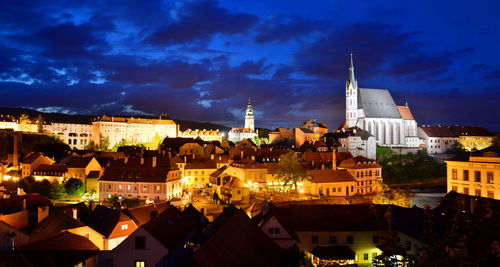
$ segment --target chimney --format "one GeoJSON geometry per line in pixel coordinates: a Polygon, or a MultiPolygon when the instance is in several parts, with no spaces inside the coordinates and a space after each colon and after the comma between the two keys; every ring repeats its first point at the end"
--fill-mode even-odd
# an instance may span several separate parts
{"type": "Polygon", "coordinates": [[[187,156],[185,154],[184,159],[184,163],[187,163],[187,156]]]}
{"type": "Polygon", "coordinates": [[[22,133],[20,132],[14,132],[13,152],[13,166],[19,166],[19,145],[22,139],[22,133]]]}
{"type": "Polygon", "coordinates": [[[140,164],[143,165],[144,163],[144,157],[141,156],[140,160],[140,164]]]}
{"type": "Polygon", "coordinates": [[[273,147],[270,147],[270,151],[273,151],[273,147]]]}
{"type": "Polygon", "coordinates": [[[211,154],[211,160],[214,160],[215,159],[215,155],[213,154],[211,154]]]}
{"type": "Polygon", "coordinates": [[[251,158],[254,162],[255,160],[255,156],[253,155],[252,154],[251,158]]]}
{"type": "Polygon", "coordinates": [[[244,152],[242,149],[240,152],[240,157],[242,160],[244,156],[244,152]]]}
{"type": "Polygon", "coordinates": [[[75,208],[73,208],[72,211],[72,215],[73,219],[77,220],[78,218],[78,210],[75,208]]]}
{"type": "Polygon", "coordinates": [[[332,168],[333,170],[337,170],[337,163],[336,159],[337,161],[336,152],[337,152],[336,149],[333,149],[332,160],[332,168]]]}
{"type": "Polygon", "coordinates": [[[152,158],[152,167],[155,168],[157,164],[157,157],[155,156],[153,157],[152,158]]]}
{"type": "Polygon", "coordinates": [[[124,158],[124,164],[127,164],[128,162],[128,156],[124,158]]]}

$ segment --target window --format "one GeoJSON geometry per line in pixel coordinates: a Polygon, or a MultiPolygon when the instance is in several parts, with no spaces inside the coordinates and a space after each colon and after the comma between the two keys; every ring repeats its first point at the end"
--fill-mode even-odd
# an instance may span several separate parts
{"type": "Polygon", "coordinates": [[[377,253],[375,252],[373,253],[372,254],[372,260],[376,258],[377,257],[377,253]]]}
{"type": "Polygon", "coordinates": [[[481,189],[475,189],[475,196],[481,196],[481,189]]]}
{"type": "Polygon", "coordinates": [[[136,260],[135,263],[135,267],[144,267],[146,266],[146,262],[143,260],[136,260]]]}
{"type": "Polygon", "coordinates": [[[270,234],[274,234],[274,228],[270,227],[269,229],[268,227],[268,233],[270,234]]]}
{"type": "Polygon", "coordinates": [[[108,190],[111,190],[112,186],[111,184],[108,184],[107,188],[108,186],[108,190]]]}
{"type": "Polygon", "coordinates": [[[127,230],[128,228],[128,224],[124,224],[122,225],[121,226],[122,231],[123,230],[127,230]]]}
{"type": "Polygon", "coordinates": [[[366,260],[370,259],[369,258],[369,254],[368,253],[364,253],[363,259],[366,260]]]}
{"type": "Polygon", "coordinates": [[[475,171],[474,174],[475,182],[481,182],[481,172],[479,171],[475,171]]]}
{"type": "Polygon", "coordinates": [[[326,188],[326,195],[330,195],[330,188],[326,188]]]}
{"type": "Polygon", "coordinates": [[[452,186],[452,190],[456,192],[458,192],[458,187],[456,186],[452,186]]]}
{"type": "Polygon", "coordinates": [[[143,250],[146,249],[146,237],[144,236],[136,236],[135,239],[135,249],[139,250],[143,250]]]}
{"type": "Polygon", "coordinates": [[[493,184],[494,182],[494,173],[490,171],[488,172],[487,173],[487,183],[489,184],[493,184]]]}
{"type": "Polygon", "coordinates": [[[347,237],[347,243],[349,244],[353,244],[354,242],[354,237],[349,235],[347,237]]]}
{"type": "Polygon", "coordinates": [[[487,197],[490,198],[494,198],[494,191],[488,191],[487,193],[487,197]]]}
{"type": "Polygon", "coordinates": [[[465,187],[463,189],[463,193],[467,195],[469,194],[469,188],[465,187]]]}
{"type": "Polygon", "coordinates": [[[313,243],[314,244],[318,244],[319,243],[319,239],[318,236],[314,235],[311,237],[312,244],[313,243]]]}
{"type": "Polygon", "coordinates": [[[379,240],[379,236],[377,235],[373,235],[372,240],[372,241],[374,244],[378,244],[379,240]]]}
{"type": "Polygon", "coordinates": [[[336,244],[336,236],[329,236],[329,243],[332,244],[336,244]]]}
{"type": "Polygon", "coordinates": [[[280,228],[274,228],[274,234],[280,234],[280,228]]]}
{"type": "Polygon", "coordinates": [[[463,179],[464,181],[468,181],[469,179],[469,171],[468,170],[464,170],[463,173],[463,179]]]}
{"type": "Polygon", "coordinates": [[[457,171],[457,169],[452,169],[452,179],[456,180],[458,176],[457,171]]]}

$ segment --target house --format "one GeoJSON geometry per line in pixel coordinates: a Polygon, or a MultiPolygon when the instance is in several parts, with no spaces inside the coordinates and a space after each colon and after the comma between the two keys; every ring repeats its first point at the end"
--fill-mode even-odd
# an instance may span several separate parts
{"type": "Polygon", "coordinates": [[[36,181],[48,180],[48,181],[52,182],[56,181],[60,183],[62,183],[65,178],[67,171],[68,171],[66,166],[65,165],[57,164],[50,164],[52,165],[45,164],[41,164],[34,170],[32,175],[36,181]]]}
{"type": "Polygon", "coordinates": [[[242,160],[234,161],[224,170],[224,174],[230,176],[235,177],[245,182],[252,188],[257,189],[261,188],[265,188],[267,184],[266,178],[267,174],[267,168],[264,163],[259,163],[254,160],[250,159],[244,159],[242,160]]]}
{"type": "Polygon", "coordinates": [[[461,158],[445,161],[447,166],[447,192],[453,191],[467,195],[476,196],[480,196],[500,200],[500,147],[490,147],[488,148],[471,153],[469,157],[461,158]]]}
{"type": "Polygon", "coordinates": [[[21,248],[21,252],[24,258],[29,262],[30,266],[89,266],[91,267],[96,266],[96,259],[99,249],[92,241],[83,236],[66,231],[64,231],[48,236],[43,239],[28,243],[21,248]]]}
{"type": "Polygon", "coordinates": [[[355,178],[346,170],[333,170],[324,169],[320,170],[308,170],[307,172],[311,179],[311,180],[298,185],[299,192],[313,195],[322,196],[350,196],[355,194],[355,190],[356,182],[355,178]]]}
{"type": "Polygon", "coordinates": [[[382,166],[374,160],[361,156],[356,156],[358,157],[349,158],[342,161],[338,167],[338,169],[345,169],[356,179],[355,194],[362,194],[373,193],[376,189],[376,185],[382,183],[382,166]]]}
{"type": "Polygon", "coordinates": [[[493,134],[485,128],[477,126],[461,126],[457,125],[451,126],[440,126],[442,125],[434,126],[425,125],[418,128],[418,136],[423,140],[429,154],[448,153],[454,144],[460,143],[466,150],[470,151],[473,149],[482,149],[490,146],[493,139],[493,134]]]}
{"type": "Polygon", "coordinates": [[[204,148],[200,143],[194,142],[190,142],[183,144],[179,149],[179,155],[193,155],[199,157],[203,157],[205,156],[205,152],[204,148]]]}
{"type": "Polygon", "coordinates": [[[187,163],[184,168],[182,176],[184,181],[185,186],[189,188],[203,188],[207,186],[210,182],[210,174],[216,171],[217,169],[215,160],[199,159],[197,160],[193,160],[187,163]]]}
{"type": "MultiPolygon", "coordinates": [[[[283,266],[285,261],[283,260],[282,249],[263,233],[250,219],[243,210],[237,209],[229,212],[223,212],[216,220],[213,227],[208,231],[207,240],[201,244],[200,248],[194,253],[193,257],[196,263],[201,266],[213,267],[220,266],[283,266]]],[[[234,206],[229,209],[235,209],[234,206]]]]}
{"type": "Polygon", "coordinates": [[[49,215],[49,211],[53,206],[50,200],[38,194],[28,194],[26,195],[9,195],[9,198],[0,198],[0,220],[5,222],[17,229],[33,226],[49,215]]]}
{"type": "Polygon", "coordinates": [[[383,252],[382,248],[387,236],[393,233],[388,227],[387,221],[391,220],[395,235],[394,239],[401,248],[408,255],[415,255],[419,248],[427,246],[420,239],[424,218],[424,210],[417,208],[405,208],[389,205],[313,205],[309,204],[301,205],[293,205],[285,204],[275,205],[271,204],[267,209],[263,209],[262,213],[253,218],[257,223],[261,230],[278,244],[284,247],[290,247],[296,242],[307,255],[312,255],[317,261],[331,257],[335,258],[335,264],[371,264],[373,259],[383,252]],[[339,259],[339,254],[344,255],[343,259],[339,259]],[[354,253],[354,258],[350,251],[354,253]]]}
{"type": "Polygon", "coordinates": [[[168,261],[168,257],[176,250],[184,250],[188,248],[185,245],[195,231],[195,226],[182,216],[182,212],[170,204],[164,211],[141,226],[109,253],[102,253],[99,261],[99,265],[116,266],[156,266],[164,264],[168,261]]]}
{"type": "Polygon", "coordinates": [[[97,179],[99,178],[102,168],[98,161],[95,157],[77,157],[66,164],[68,170],[65,177],[66,179],[73,178],[77,178],[83,181],[86,187],[86,191],[90,191],[92,189],[98,190],[98,183],[97,179]]]}
{"type": "Polygon", "coordinates": [[[151,219],[157,217],[157,215],[161,213],[170,206],[170,202],[162,203],[157,203],[149,205],[139,206],[141,207],[129,208],[123,210],[123,212],[133,219],[137,226],[141,226],[146,223],[151,219]]]}
{"type": "Polygon", "coordinates": [[[239,179],[235,177],[228,177],[227,181],[219,187],[222,200],[227,203],[238,203],[242,204],[244,203],[248,203],[250,199],[250,188],[248,184],[239,179]]]}
{"type": "Polygon", "coordinates": [[[22,178],[27,177],[33,174],[34,170],[38,168],[38,166],[43,165],[41,164],[50,165],[56,162],[52,159],[38,152],[33,152],[35,153],[28,154],[28,156],[21,162],[22,178]]]}
{"type": "Polygon", "coordinates": [[[334,134],[341,146],[338,148],[340,152],[350,152],[354,157],[359,156],[363,156],[367,158],[375,160],[376,158],[376,152],[377,142],[375,136],[371,134],[368,131],[357,128],[359,127],[347,128],[349,129],[342,128],[334,133],[334,134]]]}
{"type": "Polygon", "coordinates": [[[101,178],[99,178],[99,192],[100,200],[105,200],[113,195],[117,195],[122,197],[131,199],[135,198],[140,199],[147,199],[157,201],[163,201],[167,199],[168,191],[172,189],[167,188],[167,180],[174,179],[182,176],[176,165],[171,164],[169,158],[164,158],[150,157],[152,158],[122,159],[114,161],[104,172],[101,178]]]}

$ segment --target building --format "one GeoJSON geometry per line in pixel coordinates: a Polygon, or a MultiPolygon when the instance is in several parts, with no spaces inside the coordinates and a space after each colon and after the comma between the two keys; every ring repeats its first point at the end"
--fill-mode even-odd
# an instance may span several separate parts
{"type": "Polygon", "coordinates": [[[326,123],[319,123],[312,119],[303,122],[302,126],[293,129],[279,128],[275,131],[269,133],[269,143],[272,145],[283,143],[291,145],[295,145],[298,147],[302,146],[304,143],[308,142],[313,144],[318,141],[320,141],[321,137],[328,132],[328,127],[327,129],[326,123]]]}
{"type": "Polygon", "coordinates": [[[317,196],[350,196],[355,194],[356,181],[352,175],[346,170],[341,170],[324,169],[320,170],[308,170],[307,173],[312,179],[303,183],[298,184],[299,192],[300,192],[317,196]]]}
{"type": "Polygon", "coordinates": [[[66,166],[61,164],[41,164],[34,170],[32,175],[35,180],[37,181],[48,180],[51,182],[57,181],[57,182],[61,183],[65,180],[66,174],[68,170],[66,166]]]}
{"type": "Polygon", "coordinates": [[[447,153],[455,143],[460,143],[467,151],[483,149],[491,145],[494,137],[492,133],[483,127],[475,126],[461,126],[457,125],[451,126],[442,126],[422,126],[418,128],[418,136],[423,140],[429,154],[447,153]]]}
{"type": "Polygon", "coordinates": [[[130,144],[147,144],[155,140],[158,140],[158,144],[166,137],[177,137],[178,125],[173,120],[163,119],[130,118],[120,117],[113,117],[103,116],[96,119],[92,122],[92,141],[98,146],[107,145],[107,148],[111,148],[124,141],[130,144]]]}
{"type": "Polygon", "coordinates": [[[376,137],[377,144],[381,146],[392,147],[418,147],[419,141],[417,134],[417,124],[408,105],[402,106],[397,106],[394,101],[389,91],[385,89],[376,89],[358,88],[358,82],[355,77],[352,53],[349,70],[349,77],[346,83],[346,117],[345,128],[358,127],[369,132],[376,137]]]}
{"type": "Polygon", "coordinates": [[[92,134],[93,130],[91,124],[64,123],[53,122],[50,127],[51,131],[49,132],[74,149],[83,149],[87,146],[91,144],[92,138],[92,134]]]}
{"type": "Polygon", "coordinates": [[[242,128],[233,128],[229,131],[228,136],[228,140],[235,143],[240,141],[244,139],[253,139],[253,138],[258,136],[258,132],[255,130],[254,117],[254,111],[253,107],[249,97],[249,99],[246,111],[245,120],[245,126],[242,128]]]}
{"type": "Polygon", "coordinates": [[[382,166],[374,160],[362,156],[358,156],[343,160],[338,167],[338,169],[344,169],[348,171],[354,178],[356,182],[355,189],[355,194],[367,194],[372,193],[376,191],[376,185],[382,183],[382,166]]]}
{"type": "Polygon", "coordinates": [[[334,133],[333,134],[336,138],[340,144],[339,151],[343,152],[347,152],[351,153],[354,157],[358,156],[362,156],[371,159],[376,160],[376,149],[377,145],[375,137],[367,131],[361,129],[357,127],[353,127],[348,129],[342,128],[334,133]]]}
{"type": "Polygon", "coordinates": [[[178,136],[178,137],[187,138],[192,138],[194,139],[199,138],[206,142],[215,141],[222,142],[222,134],[218,129],[216,130],[205,130],[207,129],[200,130],[196,129],[196,130],[187,129],[186,131],[179,131],[178,136]]]}
{"type": "Polygon", "coordinates": [[[35,153],[28,154],[25,158],[21,163],[22,176],[23,178],[32,175],[35,170],[41,165],[50,165],[56,162],[52,159],[38,152],[33,152],[35,153]]]}
{"type": "Polygon", "coordinates": [[[120,196],[123,198],[136,199],[142,199],[158,201],[163,201],[167,199],[168,191],[172,189],[167,187],[167,180],[181,177],[181,173],[175,164],[171,164],[169,158],[164,158],[150,157],[152,158],[120,159],[112,162],[110,166],[106,168],[103,175],[99,180],[99,197],[101,201],[109,198],[114,195],[120,196]]]}
{"type": "Polygon", "coordinates": [[[491,147],[473,153],[467,158],[460,160],[451,160],[445,161],[447,165],[447,192],[453,191],[467,195],[485,197],[500,200],[500,147],[491,147]]]}

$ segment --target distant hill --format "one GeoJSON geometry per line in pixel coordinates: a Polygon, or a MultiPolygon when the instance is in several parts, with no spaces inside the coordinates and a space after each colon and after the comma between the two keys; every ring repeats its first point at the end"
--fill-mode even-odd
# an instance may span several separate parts
{"type": "MultiPolygon", "coordinates": [[[[90,124],[92,120],[91,119],[101,115],[82,115],[78,114],[74,115],[59,113],[48,113],[40,112],[35,110],[24,108],[14,108],[0,107],[0,114],[7,115],[11,115],[17,117],[23,114],[26,114],[31,117],[37,117],[41,115],[44,120],[52,122],[75,123],[90,124]]],[[[208,122],[201,122],[182,120],[180,119],[170,118],[180,125],[180,129],[183,131],[187,129],[214,129],[212,130],[218,129],[221,131],[228,131],[232,128],[226,126],[208,122]]],[[[158,116],[140,116],[146,118],[158,118],[158,116]]],[[[127,117],[131,117],[131,115],[117,115],[115,116],[127,117]]]]}

